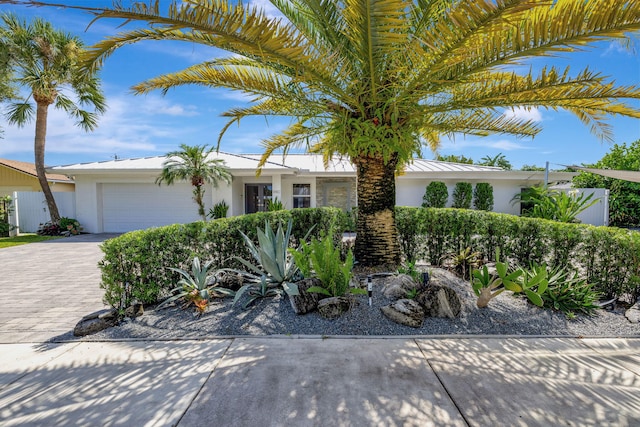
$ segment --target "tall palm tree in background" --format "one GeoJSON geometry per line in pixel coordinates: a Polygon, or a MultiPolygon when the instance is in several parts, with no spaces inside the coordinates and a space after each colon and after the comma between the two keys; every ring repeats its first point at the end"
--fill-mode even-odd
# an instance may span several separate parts
{"type": "Polygon", "coordinates": [[[106,106],[104,96],[101,91],[95,69],[89,71],[78,66],[79,57],[83,51],[83,43],[79,38],[53,28],[50,23],[40,19],[34,19],[30,24],[13,15],[4,14],[0,18],[0,50],[4,59],[2,72],[9,73],[11,83],[24,90],[27,95],[26,99],[11,102],[8,109],[7,118],[9,123],[23,126],[32,121],[34,114],[34,107],[32,101],[35,102],[35,135],[34,144],[35,164],[38,180],[46,199],[52,222],[57,223],[61,217],[45,174],[45,151],[48,109],[51,105],[63,110],[76,120],[78,125],[85,130],[93,130],[97,125],[97,113],[104,113],[106,106]],[[81,109],[90,105],[96,112],[91,112],[81,109]]]}
{"type": "Polygon", "coordinates": [[[251,106],[228,110],[229,124],[254,115],[295,117],[288,129],[265,140],[262,165],[272,153],[298,148],[323,154],[326,161],[336,154],[349,157],[357,169],[358,216],[355,255],[363,265],[397,264],[400,254],[395,221],[395,177],[425,146],[436,150],[442,137],[458,133],[481,136],[499,133],[531,137],[541,130],[536,123],[505,113],[504,109],[537,107],[569,110],[606,141],[612,137],[604,119],[612,113],[640,118],[640,112],[624,100],[640,97],[639,87],[618,87],[587,68],[576,73],[551,67],[519,74],[514,67],[533,57],[545,57],[584,48],[586,44],[609,38],[622,38],[640,29],[640,2],[636,0],[348,0],[269,0],[283,16],[271,19],[254,6],[223,0],[182,0],[162,9],[158,1],[91,11],[98,18],[120,18],[149,24],[108,38],[94,46],[86,57],[86,67],[95,67],[120,47],[143,40],[180,40],[223,49],[232,55],[196,65],[179,72],[160,76],[135,85],[134,91],[141,94],[158,89],[164,91],[180,85],[192,84],[233,89],[255,96],[251,106]]]}
{"type": "Polygon", "coordinates": [[[206,218],[203,196],[205,192],[204,185],[209,182],[216,189],[220,180],[230,184],[232,176],[224,164],[224,160],[210,157],[212,149],[207,150],[207,146],[191,146],[184,144],[180,145],[181,150],[171,152],[166,154],[167,159],[163,164],[163,169],[159,177],[155,180],[160,186],[163,182],[170,186],[177,181],[189,181],[194,188],[193,193],[194,202],[198,205],[198,213],[204,221],[206,218]]]}

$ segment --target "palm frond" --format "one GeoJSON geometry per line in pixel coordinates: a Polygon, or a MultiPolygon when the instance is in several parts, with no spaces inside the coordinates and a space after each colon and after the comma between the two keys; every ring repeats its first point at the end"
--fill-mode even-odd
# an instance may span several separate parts
{"type": "Polygon", "coordinates": [[[5,116],[9,124],[16,125],[22,127],[33,120],[35,112],[32,104],[26,101],[22,102],[17,102],[9,104],[5,116]]]}

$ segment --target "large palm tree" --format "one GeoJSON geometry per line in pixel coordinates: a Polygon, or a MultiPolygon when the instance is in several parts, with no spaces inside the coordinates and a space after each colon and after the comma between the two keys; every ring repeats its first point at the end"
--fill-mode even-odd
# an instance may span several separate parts
{"type": "Polygon", "coordinates": [[[190,146],[182,144],[179,151],[174,151],[166,154],[167,159],[163,164],[163,169],[160,175],[156,180],[159,185],[164,182],[168,185],[172,185],[175,181],[189,181],[193,187],[194,202],[198,205],[198,213],[204,221],[206,218],[203,197],[205,192],[204,185],[210,182],[216,189],[220,180],[230,184],[232,178],[231,174],[224,165],[224,160],[211,157],[212,149],[207,150],[207,146],[190,146]]]}
{"type": "Polygon", "coordinates": [[[254,95],[254,104],[225,112],[230,124],[250,115],[294,116],[295,120],[285,131],[264,140],[263,164],[273,152],[302,146],[311,152],[322,153],[327,160],[335,154],[349,157],[357,169],[358,217],[355,253],[360,264],[397,264],[400,254],[394,217],[395,177],[424,147],[437,148],[442,136],[455,134],[486,135],[500,133],[531,137],[540,131],[538,124],[504,112],[504,108],[533,108],[565,109],[575,114],[606,141],[612,137],[604,119],[612,113],[640,118],[640,113],[624,100],[640,97],[639,87],[619,87],[588,68],[572,74],[569,69],[545,68],[538,72],[517,73],[514,67],[533,57],[546,57],[584,48],[589,43],[610,38],[621,38],[640,29],[640,1],[628,0],[270,0],[283,17],[271,18],[252,6],[226,0],[184,0],[162,10],[158,1],[91,11],[99,18],[119,18],[147,23],[147,28],[138,28],[109,37],[92,48],[86,59],[87,67],[97,66],[118,48],[143,40],[181,40],[226,50],[232,55],[144,81],[133,88],[139,94],[158,89],[165,91],[179,85],[192,84],[233,89],[254,95]]]}
{"type": "Polygon", "coordinates": [[[30,24],[13,15],[5,14],[0,17],[0,48],[4,53],[6,60],[5,65],[11,72],[11,80],[27,94],[27,98],[10,103],[7,115],[8,123],[23,126],[32,121],[34,114],[33,102],[35,102],[35,133],[34,144],[35,164],[38,180],[46,199],[52,222],[58,223],[60,216],[45,174],[45,151],[48,109],[51,105],[63,110],[76,120],[77,125],[88,131],[94,129],[97,124],[97,114],[105,111],[106,105],[95,70],[81,69],[78,64],[79,58],[83,51],[83,43],[79,38],[53,28],[50,23],[40,19],[34,19],[30,24]],[[95,112],[86,111],[81,107],[92,106],[95,112]]]}

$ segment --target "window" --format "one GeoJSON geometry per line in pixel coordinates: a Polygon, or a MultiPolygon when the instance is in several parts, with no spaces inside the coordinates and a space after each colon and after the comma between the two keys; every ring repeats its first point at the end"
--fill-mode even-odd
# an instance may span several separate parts
{"type": "Polygon", "coordinates": [[[293,208],[307,208],[311,207],[311,188],[310,184],[293,184],[293,208]]]}

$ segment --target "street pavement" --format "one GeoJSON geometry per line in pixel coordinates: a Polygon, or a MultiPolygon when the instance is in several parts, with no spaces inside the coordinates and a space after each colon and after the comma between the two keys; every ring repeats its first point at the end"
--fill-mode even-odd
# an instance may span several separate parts
{"type": "Polygon", "coordinates": [[[236,337],[206,340],[75,342],[48,342],[69,331],[84,314],[102,308],[97,262],[100,258],[99,244],[106,236],[76,237],[0,250],[0,410],[0,426],[430,426],[640,426],[640,338],[446,337],[236,337]]]}

